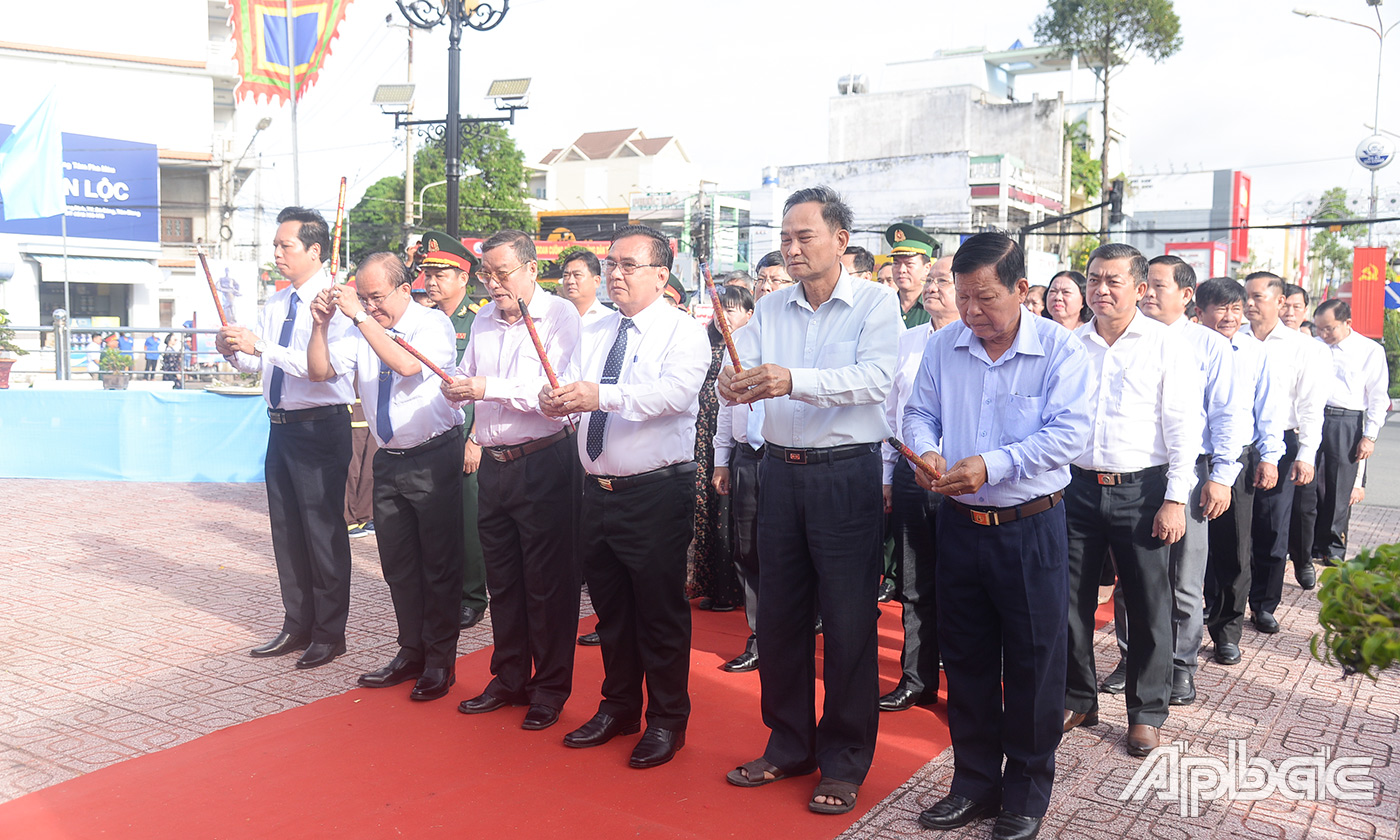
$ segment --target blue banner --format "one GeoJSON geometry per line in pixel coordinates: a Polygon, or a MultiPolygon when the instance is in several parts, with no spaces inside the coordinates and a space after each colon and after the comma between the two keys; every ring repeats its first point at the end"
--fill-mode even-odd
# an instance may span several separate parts
{"type": "MultiPolygon", "coordinates": [[[[68,236],[72,237],[159,243],[159,173],[157,149],[155,145],[64,132],[62,136],[64,175],[67,192],[68,236]]],[[[61,217],[15,220],[3,219],[3,204],[0,204],[0,233],[61,236],[61,217]]],[[[0,123],[0,144],[12,133],[14,126],[0,123]]]]}

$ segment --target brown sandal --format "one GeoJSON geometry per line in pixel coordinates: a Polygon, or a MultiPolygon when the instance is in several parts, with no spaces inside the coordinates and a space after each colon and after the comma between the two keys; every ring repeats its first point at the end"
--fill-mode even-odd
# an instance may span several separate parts
{"type": "Polygon", "coordinates": [[[816,787],[809,803],[809,809],[815,813],[838,815],[850,812],[855,806],[859,786],[852,783],[830,779],[823,778],[816,787]],[[815,801],[817,797],[825,797],[839,799],[839,804],[820,803],[815,801]]]}
{"type": "Polygon", "coordinates": [[[734,785],[742,787],[757,787],[788,778],[810,774],[814,770],[809,770],[790,772],[784,771],[769,762],[764,757],[759,757],[730,771],[726,776],[727,781],[734,785]]]}

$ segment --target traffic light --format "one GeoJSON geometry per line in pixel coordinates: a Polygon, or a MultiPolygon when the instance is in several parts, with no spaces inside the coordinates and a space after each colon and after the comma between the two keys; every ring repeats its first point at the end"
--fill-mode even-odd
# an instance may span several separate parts
{"type": "Polygon", "coordinates": [[[1115,179],[1112,182],[1108,198],[1110,205],[1110,223],[1115,225],[1121,223],[1124,218],[1122,210],[1122,205],[1125,188],[1125,183],[1123,179],[1115,179]]]}

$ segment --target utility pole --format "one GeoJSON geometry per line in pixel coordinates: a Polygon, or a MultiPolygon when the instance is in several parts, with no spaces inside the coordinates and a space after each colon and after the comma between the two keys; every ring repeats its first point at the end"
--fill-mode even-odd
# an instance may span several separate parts
{"type": "MultiPolygon", "coordinates": [[[[405,124],[404,135],[406,166],[404,185],[404,217],[401,244],[406,253],[415,220],[414,216],[413,195],[415,174],[414,169],[415,161],[413,137],[413,128],[405,124]]],[[[414,26],[406,26],[408,38],[406,83],[412,83],[413,48],[413,38],[414,26]]],[[[412,102],[407,113],[412,114],[412,102]]]]}

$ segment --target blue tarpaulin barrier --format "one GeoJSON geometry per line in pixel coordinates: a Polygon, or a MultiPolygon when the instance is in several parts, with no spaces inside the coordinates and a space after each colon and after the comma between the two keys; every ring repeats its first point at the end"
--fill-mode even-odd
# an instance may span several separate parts
{"type": "Polygon", "coordinates": [[[61,479],[192,482],[262,482],[269,423],[261,396],[226,396],[200,391],[59,391],[13,389],[0,391],[0,477],[61,479]]]}

